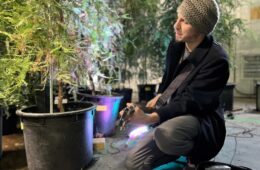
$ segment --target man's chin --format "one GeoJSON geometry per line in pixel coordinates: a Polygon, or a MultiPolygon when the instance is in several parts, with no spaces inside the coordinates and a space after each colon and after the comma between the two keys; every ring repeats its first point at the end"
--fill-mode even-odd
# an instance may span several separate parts
{"type": "Polygon", "coordinates": [[[183,39],[181,35],[175,34],[175,41],[178,42],[183,42],[183,39]]]}
{"type": "Polygon", "coordinates": [[[175,38],[175,41],[178,42],[183,42],[183,40],[179,38],[175,38]]]}

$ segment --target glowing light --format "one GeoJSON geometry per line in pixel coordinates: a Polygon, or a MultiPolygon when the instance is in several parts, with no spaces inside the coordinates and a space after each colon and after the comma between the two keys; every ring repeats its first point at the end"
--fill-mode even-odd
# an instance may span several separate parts
{"type": "Polygon", "coordinates": [[[138,137],[149,131],[149,130],[148,126],[143,126],[139,127],[135,129],[129,133],[129,138],[133,139],[138,137]]]}

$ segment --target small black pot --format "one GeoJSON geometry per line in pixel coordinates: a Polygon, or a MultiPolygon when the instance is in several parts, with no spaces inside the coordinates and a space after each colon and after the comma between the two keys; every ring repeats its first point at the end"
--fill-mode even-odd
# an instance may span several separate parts
{"type": "Polygon", "coordinates": [[[234,92],[235,84],[228,83],[225,87],[220,96],[220,104],[225,111],[232,111],[233,109],[233,102],[234,94],[233,94],[234,92]]]}
{"type": "Polygon", "coordinates": [[[156,88],[156,84],[146,84],[142,85],[138,85],[138,92],[139,102],[142,103],[146,103],[150,100],[155,97],[156,88]]]}

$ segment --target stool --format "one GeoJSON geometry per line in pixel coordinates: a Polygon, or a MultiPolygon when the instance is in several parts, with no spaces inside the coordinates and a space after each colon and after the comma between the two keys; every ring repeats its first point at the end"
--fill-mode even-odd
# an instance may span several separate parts
{"type": "Polygon", "coordinates": [[[181,157],[174,161],[170,162],[166,164],[164,164],[160,166],[153,169],[154,170],[179,170],[184,168],[187,164],[187,158],[183,156],[181,156],[181,157]]]}

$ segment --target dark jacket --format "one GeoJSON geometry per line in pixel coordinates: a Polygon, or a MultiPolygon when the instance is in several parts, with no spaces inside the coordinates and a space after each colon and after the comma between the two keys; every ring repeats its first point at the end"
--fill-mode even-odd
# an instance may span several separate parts
{"type": "Polygon", "coordinates": [[[219,96],[226,84],[229,76],[229,66],[226,54],[222,47],[215,42],[211,36],[207,36],[197,48],[190,54],[188,58],[179,64],[185,48],[185,44],[180,42],[177,43],[171,42],[168,48],[166,60],[166,66],[164,75],[160,86],[158,92],[161,93],[167,88],[173,79],[177,76],[180,71],[187,63],[191,63],[194,67],[188,76],[178,88],[171,98],[169,103],[156,110],[160,117],[161,122],[182,115],[191,114],[199,118],[201,125],[201,131],[196,141],[194,149],[190,156],[191,156],[194,162],[198,162],[210,159],[216,155],[223,145],[225,137],[225,127],[223,115],[223,109],[220,108],[219,103],[219,96]]]}

